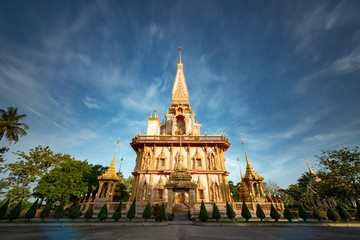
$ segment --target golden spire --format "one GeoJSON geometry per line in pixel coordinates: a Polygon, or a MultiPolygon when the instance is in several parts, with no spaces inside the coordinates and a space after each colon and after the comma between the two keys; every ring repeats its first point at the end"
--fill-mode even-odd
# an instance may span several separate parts
{"type": "Polygon", "coordinates": [[[177,71],[173,87],[172,94],[172,103],[187,103],[188,105],[188,90],[186,82],[184,75],[183,69],[183,65],[181,61],[181,48],[179,48],[179,61],[177,65],[177,71]]]}
{"type": "Polygon", "coordinates": [[[98,179],[107,179],[120,180],[116,173],[115,166],[115,161],[117,150],[119,143],[120,137],[117,142],[117,144],[114,156],[111,164],[107,170],[104,174],[98,177],[98,179]]]}
{"type": "Polygon", "coordinates": [[[181,47],[179,47],[179,64],[181,64],[181,47]]]}
{"type": "Polygon", "coordinates": [[[304,158],[305,161],[308,167],[309,171],[309,173],[316,176],[315,172],[311,169],[306,159],[304,158]]]}
{"type": "Polygon", "coordinates": [[[253,170],[252,166],[251,166],[246,153],[245,145],[243,139],[242,142],[244,149],[244,150],[247,164],[245,176],[246,179],[263,180],[263,177],[261,177],[253,170]]]}
{"type": "Polygon", "coordinates": [[[239,166],[240,173],[241,177],[242,182],[243,181],[243,177],[240,165],[240,161],[238,157],[237,159],[239,166]]]}

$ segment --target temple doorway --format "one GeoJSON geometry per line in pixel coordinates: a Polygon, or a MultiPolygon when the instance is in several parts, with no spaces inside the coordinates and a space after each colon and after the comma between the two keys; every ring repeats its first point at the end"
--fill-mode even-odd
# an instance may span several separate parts
{"type": "Polygon", "coordinates": [[[175,192],[174,195],[174,201],[176,204],[187,203],[189,202],[189,196],[187,192],[175,192]]]}

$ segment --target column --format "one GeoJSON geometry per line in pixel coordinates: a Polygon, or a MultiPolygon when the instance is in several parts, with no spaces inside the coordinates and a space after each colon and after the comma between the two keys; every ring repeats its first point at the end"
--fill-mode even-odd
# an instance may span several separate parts
{"type": "Polygon", "coordinates": [[[168,204],[167,208],[168,210],[172,210],[172,203],[173,193],[173,189],[170,189],[169,187],[168,192],[168,202],[167,206],[168,204]]]}
{"type": "Polygon", "coordinates": [[[173,169],[174,168],[173,163],[173,144],[171,144],[170,149],[170,160],[169,158],[170,163],[170,167],[168,168],[173,169]]]}
{"type": "Polygon", "coordinates": [[[190,169],[191,169],[191,163],[190,148],[190,144],[188,144],[187,149],[187,168],[190,169]]]}

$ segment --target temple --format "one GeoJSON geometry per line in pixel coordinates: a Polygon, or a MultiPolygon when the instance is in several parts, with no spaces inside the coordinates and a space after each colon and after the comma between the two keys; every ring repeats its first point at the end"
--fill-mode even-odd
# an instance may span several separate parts
{"type": "Polygon", "coordinates": [[[181,59],[181,48],[179,48],[179,60],[172,92],[172,101],[170,107],[165,115],[165,121],[161,122],[156,111],[148,117],[147,132],[143,135],[136,135],[132,140],[131,145],[137,155],[135,167],[133,173],[134,181],[131,193],[131,201],[135,198],[137,202],[166,203],[168,210],[172,209],[177,204],[182,204],[193,210],[196,203],[205,202],[230,202],[231,200],[227,177],[230,172],[226,171],[224,153],[230,146],[228,139],[223,135],[201,135],[201,125],[195,119],[195,113],[191,108],[189,102],[189,94],[183,70],[183,65],[181,59]]]}

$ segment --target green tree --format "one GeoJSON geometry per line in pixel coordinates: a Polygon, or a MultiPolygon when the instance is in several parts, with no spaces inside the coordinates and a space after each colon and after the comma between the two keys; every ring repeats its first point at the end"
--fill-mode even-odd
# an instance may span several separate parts
{"type": "Polygon", "coordinates": [[[242,209],[241,213],[242,217],[246,219],[247,222],[251,217],[251,214],[248,208],[247,207],[246,203],[245,202],[244,200],[242,207],[242,209]]]}
{"type": "Polygon", "coordinates": [[[40,214],[40,217],[43,221],[46,217],[47,219],[50,215],[50,206],[49,203],[46,207],[45,205],[45,209],[44,207],[40,214]]]}
{"type": "Polygon", "coordinates": [[[336,207],[338,211],[341,218],[342,219],[346,221],[347,221],[352,218],[351,217],[351,216],[346,208],[346,207],[341,204],[337,204],[339,205],[336,207]]]}
{"type": "Polygon", "coordinates": [[[272,218],[277,222],[280,217],[280,215],[275,208],[273,204],[271,204],[271,208],[270,213],[271,218],[272,218]]]}
{"type": "Polygon", "coordinates": [[[11,187],[10,191],[12,195],[12,201],[16,202],[20,200],[25,200],[30,192],[29,188],[32,183],[36,182],[45,174],[52,168],[60,165],[68,155],[60,154],[62,153],[54,154],[48,146],[44,148],[41,146],[39,146],[34,149],[30,149],[29,154],[18,150],[15,154],[19,157],[19,160],[13,163],[5,164],[5,172],[10,173],[7,179],[10,184],[11,182],[11,187]]]}
{"type": "Polygon", "coordinates": [[[38,206],[38,200],[36,200],[32,205],[28,211],[26,212],[25,217],[29,220],[35,217],[38,206]]]}
{"type": "Polygon", "coordinates": [[[121,218],[122,203],[121,201],[113,214],[112,218],[116,221],[121,218]]]}
{"type": "MultiPolygon", "coordinates": [[[[356,216],[360,221],[360,201],[356,201],[356,205],[357,209],[356,212],[356,216]]],[[[1,220],[1,216],[0,214],[0,218],[1,220]]],[[[1,215],[1,210],[0,213],[1,215]]]]}
{"type": "Polygon", "coordinates": [[[104,204],[99,213],[98,214],[98,218],[102,221],[106,219],[107,219],[108,215],[108,211],[107,204],[104,204]]]}
{"type": "MultiPolygon", "coordinates": [[[[0,174],[1,174],[5,173],[3,171],[5,167],[3,165],[4,161],[5,163],[4,154],[10,149],[6,147],[2,147],[1,149],[0,147],[0,174]]],[[[1,178],[0,181],[0,194],[4,194],[3,189],[5,189],[9,186],[9,182],[8,181],[7,182],[5,178],[1,178]]]]}
{"type": "Polygon", "coordinates": [[[7,219],[9,219],[11,221],[15,219],[18,219],[21,211],[22,201],[19,202],[13,207],[7,217],[7,219]]]}
{"type": "Polygon", "coordinates": [[[213,205],[212,217],[214,220],[215,218],[217,222],[221,217],[220,211],[219,210],[215,202],[213,205]]]}
{"type": "Polygon", "coordinates": [[[0,142],[2,139],[4,135],[7,141],[8,141],[10,145],[14,141],[16,144],[19,140],[19,136],[20,137],[27,135],[27,133],[25,130],[29,128],[27,124],[23,123],[21,123],[18,121],[27,116],[24,114],[18,115],[17,110],[18,112],[18,109],[13,107],[8,107],[7,111],[3,110],[5,109],[0,109],[0,142]]]}
{"type": "Polygon", "coordinates": [[[131,206],[130,207],[130,208],[127,214],[127,218],[131,221],[134,217],[135,219],[136,211],[136,198],[134,198],[134,199],[131,206]]]}
{"type": "Polygon", "coordinates": [[[86,161],[79,161],[75,160],[69,156],[66,156],[67,160],[61,164],[61,167],[56,167],[42,177],[34,191],[38,195],[42,196],[50,203],[54,203],[55,201],[59,201],[63,203],[68,203],[72,199],[77,199],[84,195],[88,192],[88,188],[87,184],[83,179],[84,174],[87,174],[90,168],[86,161]]]}
{"type": "Polygon", "coordinates": [[[265,215],[260,205],[258,203],[257,205],[256,216],[261,219],[262,222],[263,220],[264,218],[265,220],[265,215]]]}
{"type": "Polygon", "coordinates": [[[77,219],[79,217],[80,211],[79,204],[77,203],[73,206],[72,206],[69,214],[69,218],[71,218],[73,220],[77,219]]]}
{"type": "Polygon", "coordinates": [[[285,191],[285,193],[289,195],[297,202],[301,201],[300,200],[306,192],[306,187],[300,187],[299,185],[295,184],[291,184],[285,191]]]}
{"type": "Polygon", "coordinates": [[[6,194],[6,198],[11,199],[12,199],[11,204],[19,202],[21,200],[26,201],[31,197],[31,193],[29,189],[26,187],[21,186],[17,185],[13,185],[11,189],[10,188],[6,194]]]}
{"type": "Polygon", "coordinates": [[[204,203],[202,200],[201,204],[199,216],[199,220],[203,221],[203,222],[208,220],[209,216],[204,203]]]}
{"type": "Polygon", "coordinates": [[[157,213],[157,217],[156,215],[157,221],[158,219],[161,223],[161,221],[166,219],[166,215],[165,206],[163,202],[158,212],[157,213]]]}
{"type": "Polygon", "coordinates": [[[236,216],[236,214],[229,203],[227,201],[226,203],[226,213],[227,217],[233,221],[236,216]]]}
{"type": "Polygon", "coordinates": [[[85,212],[84,217],[86,220],[92,219],[93,215],[93,207],[92,206],[85,212]]]}
{"type": "Polygon", "coordinates": [[[96,193],[98,192],[99,182],[98,177],[101,175],[106,172],[107,169],[108,168],[101,165],[94,165],[90,164],[89,167],[89,172],[83,175],[83,181],[87,183],[88,187],[88,191],[87,196],[93,198],[94,198],[96,193]],[[94,196],[90,196],[91,194],[92,192],[94,196]],[[94,185],[96,187],[93,189],[94,185]]]}
{"type": "Polygon", "coordinates": [[[0,208],[0,220],[6,215],[10,201],[10,199],[7,199],[6,202],[4,202],[0,208]]]}
{"type": "Polygon", "coordinates": [[[151,216],[151,210],[150,203],[149,201],[145,208],[142,215],[146,222],[151,216]]]}
{"type": "Polygon", "coordinates": [[[288,206],[285,205],[284,216],[284,218],[288,220],[289,221],[293,221],[291,220],[295,218],[294,217],[292,213],[289,209],[288,206]]]}
{"type": "Polygon", "coordinates": [[[339,150],[333,150],[323,151],[321,156],[315,156],[319,159],[321,170],[319,176],[322,180],[318,185],[318,191],[321,196],[335,197],[342,200],[344,196],[353,197],[357,198],[360,194],[360,157],[359,148],[355,147],[352,149],[348,147],[345,147],[339,150]]]}
{"type": "Polygon", "coordinates": [[[299,217],[303,219],[305,222],[309,217],[309,215],[306,211],[303,205],[300,203],[298,209],[298,213],[299,217]]]}
{"type": "Polygon", "coordinates": [[[272,195],[270,196],[276,195],[280,194],[279,193],[280,186],[275,182],[271,180],[267,182],[263,182],[263,190],[266,195],[272,195]]]}
{"type": "Polygon", "coordinates": [[[324,216],[323,215],[318,209],[314,208],[313,210],[313,214],[314,218],[318,220],[320,223],[322,218],[323,220],[324,216]]]}
{"type": "Polygon", "coordinates": [[[338,221],[339,219],[340,221],[340,215],[336,212],[337,211],[331,208],[330,207],[327,211],[327,215],[328,219],[332,220],[334,222],[338,221]]]}
{"type": "Polygon", "coordinates": [[[57,219],[58,220],[63,218],[64,216],[64,208],[63,203],[60,203],[60,204],[56,209],[55,213],[53,217],[57,219]]]}

